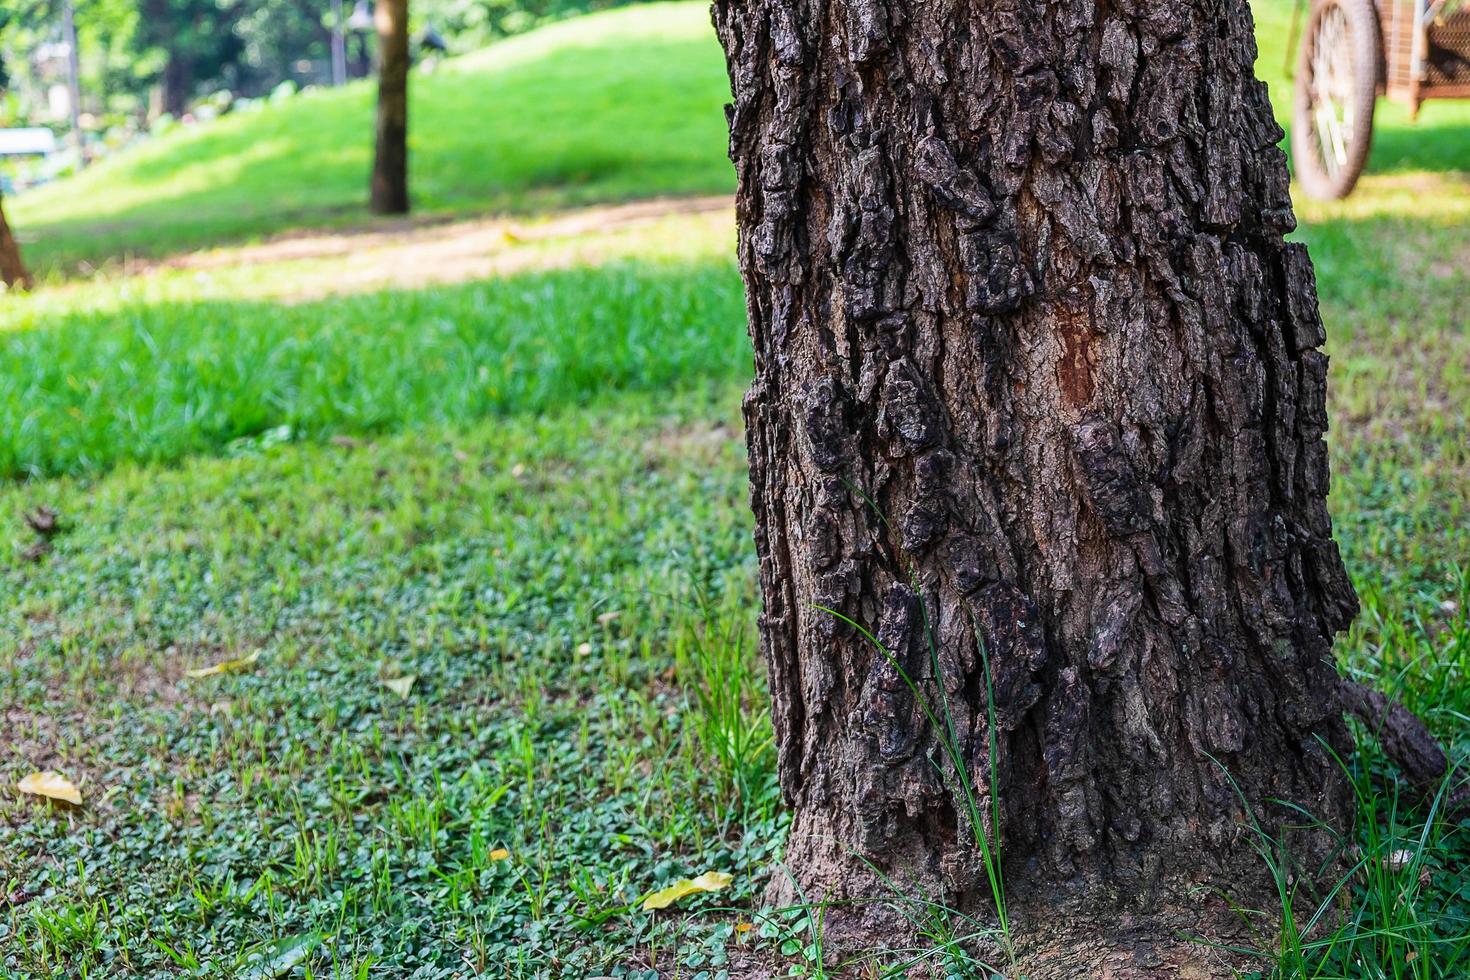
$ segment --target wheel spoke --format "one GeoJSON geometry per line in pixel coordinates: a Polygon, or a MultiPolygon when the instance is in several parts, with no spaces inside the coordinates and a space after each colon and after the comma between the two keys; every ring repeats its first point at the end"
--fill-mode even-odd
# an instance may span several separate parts
{"type": "Polygon", "coordinates": [[[1341,7],[1333,6],[1323,12],[1312,38],[1306,83],[1310,105],[1309,117],[1315,138],[1313,143],[1325,171],[1333,179],[1348,165],[1355,131],[1352,94],[1355,86],[1350,31],[1341,7]]]}

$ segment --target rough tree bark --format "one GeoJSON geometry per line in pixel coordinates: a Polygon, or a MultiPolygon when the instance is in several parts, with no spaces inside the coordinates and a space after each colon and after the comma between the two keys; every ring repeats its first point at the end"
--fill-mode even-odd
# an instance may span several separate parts
{"type": "MultiPolygon", "coordinates": [[[[1324,332],[1306,249],[1281,237],[1294,226],[1280,133],[1253,69],[1255,46],[1247,0],[929,0],[714,0],[732,84],[731,153],[739,174],[738,218],[756,375],[745,409],[764,610],[760,626],[770,674],[782,789],[796,812],[785,861],[809,898],[883,895],[865,861],[920,893],[975,911],[991,902],[953,769],[897,669],[829,607],[869,629],[937,706],[946,697],[982,810],[998,805],[1008,901],[1031,977],[1217,975],[1174,930],[1219,934],[1217,887],[1248,907],[1271,908],[1271,884],[1251,842],[1250,814],[1274,834],[1299,821],[1278,799],[1343,828],[1353,805],[1330,751],[1348,747],[1331,642],[1357,610],[1328,520],[1324,332]],[[997,752],[988,759],[987,685],[994,695],[997,752]]],[[[862,904],[830,913],[829,932],[849,948],[897,939],[891,915],[862,904]]],[[[1327,859],[1328,833],[1293,837],[1304,863],[1327,859]]],[[[772,898],[792,898],[779,874],[772,898]]]]}
{"type": "Polygon", "coordinates": [[[5,216],[2,203],[0,203],[0,280],[7,289],[30,289],[33,285],[33,278],[23,262],[17,242],[5,216]]]}
{"type": "Polygon", "coordinates": [[[410,63],[408,28],[408,0],[376,0],[375,24],[379,40],[379,85],[377,111],[375,160],[371,180],[371,211],[381,214],[404,214],[409,212],[407,136],[408,82],[410,63]]]}

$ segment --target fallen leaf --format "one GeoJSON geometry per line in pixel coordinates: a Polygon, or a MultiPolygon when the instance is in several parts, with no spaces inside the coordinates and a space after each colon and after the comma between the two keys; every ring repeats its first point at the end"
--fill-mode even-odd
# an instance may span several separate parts
{"type": "Polygon", "coordinates": [[[382,684],[401,698],[407,699],[417,679],[416,675],[407,675],[402,677],[383,680],[382,684]]]}
{"type": "Polygon", "coordinates": [[[510,853],[506,848],[496,848],[490,852],[489,857],[492,862],[497,862],[509,859],[510,853]]]}
{"type": "Polygon", "coordinates": [[[208,667],[186,670],[185,677],[196,679],[233,672],[246,670],[257,662],[260,656],[260,650],[256,650],[247,657],[228,660],[208,667]]]}
{"type": "Polygon", "coordinates": [[[22,558],[29,563],[38,563],[51,549],[51,545],[49,541],[43,538],[34,542],[22,551],[22,558]]]}
{"type": "Polygon", "coordinates": [[[708,871],[693,880],[696,887],[702,891],[710,892],[720,890],[728,886],[733,880],[733,874],[725,872],[708,871]]]}
{"type": "Polygon", "coordinates": [[[753,928],[753,924],[749,922],[740,922],[735,925],[735,932],[738,934],[743,935],[750,932],[753,928]]]}
{"type": "Polygon", "coordinates": [[[80,792],[72,782],[60,774],[48,771],[33,773],[21,779],[16,786],[20,792],[66,802],[79,807],[83,801],[80,792]]]}
{"type": "Polygon", "coordinates": [[[606,626],[617,620],[620,616],[620,611],[610,611],[602,614],[597,617],[597,622],[601,625],[606,626]]]}
{"type": "Polygon", "coordinates": [[[584,642],[577,647],[577,654],[584,656],[589,655],[592,651],[592,645],[588,642],[584,642]]]}
{"type": "Polygon", "coordinates": [[[729,885],[734,877],[728,872],[708,871],[694,879],[681,879],[662,889],[652,893],[645,898],[641,906],[644,911],[649,911],[667,908],[679,899],[695,893],[718,891],[729,885]]]}

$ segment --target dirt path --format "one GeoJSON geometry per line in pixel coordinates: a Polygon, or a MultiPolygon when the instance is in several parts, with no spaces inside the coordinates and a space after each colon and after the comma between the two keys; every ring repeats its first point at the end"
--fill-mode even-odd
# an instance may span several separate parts
{"type": "Polygon", "coordinates": [[[260,244],[190,253],[163,262],[153,268],[207,272],[244,267],[308,264],[314,268],[312,276],[284,275],[281,290],[269,290],[277,298],[298,301],[383,288],[408,288],[449,284],[531,270],[558,268],[599,261],[617,253],[618,242],[630,232],[673,219],[689,219],[713,226],[727,223],[733,231],[733,201],[727,195],[692,198],[668,198],[586,208],[533,219],[484,218],[426,224],[407,223],[397,228],[291,234],[260,244]]]}

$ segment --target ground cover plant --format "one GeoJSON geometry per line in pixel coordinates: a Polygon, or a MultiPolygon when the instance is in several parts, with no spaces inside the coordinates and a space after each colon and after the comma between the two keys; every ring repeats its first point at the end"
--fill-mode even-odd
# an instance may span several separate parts
{"type": "MultiPolygon", "coordinates": [[[[5,299],[0,335],[0,976],[740,977],[756,965],[820,976],[820,913],[762,914],[759,899],[784,834],[754,636],[754,568],[738,406],[749,363],[727,211],[691,208],[625,221],[498,224],[486,279],[402,281],[403,252],[373,266],[362,248],[230,253],[5,299]],[[86,801],[73,809],[11,792],[20,777],[43,767],[68,774],[86,801]],[[729,887],[644,912],[648,893],[710,870],[732,875],[729,887]]],[[[1450,167],[1464,137],[1454,108],[1430,106],[1418,131],[1389,113],[1374,168],[1348,203],[1299,206],[1330,332],[1334,521],[1365,610],[1338,650],[1343,667],[1400,696],[1464,761],[1470,752],[1470,352],[1463,306],[1470,289],[1470,184],[1450,167]]],[[[1303,931],[1253,934],[1263,976],[1451,978],[1470,969],[1470,825],[1410,801],[1368,740],[1349,765],[1364,802],[1345,885],[1312,920],[1341,873],[1284,886],[1303,931]]],[[[956,976],[985,974],[936,927],[926,961],[956,976]]],[[[720,161],[719,133],[697,151],[720,161]]],[[[1263,20],[1285,32],[1284,4],[1263,20]]]]}

